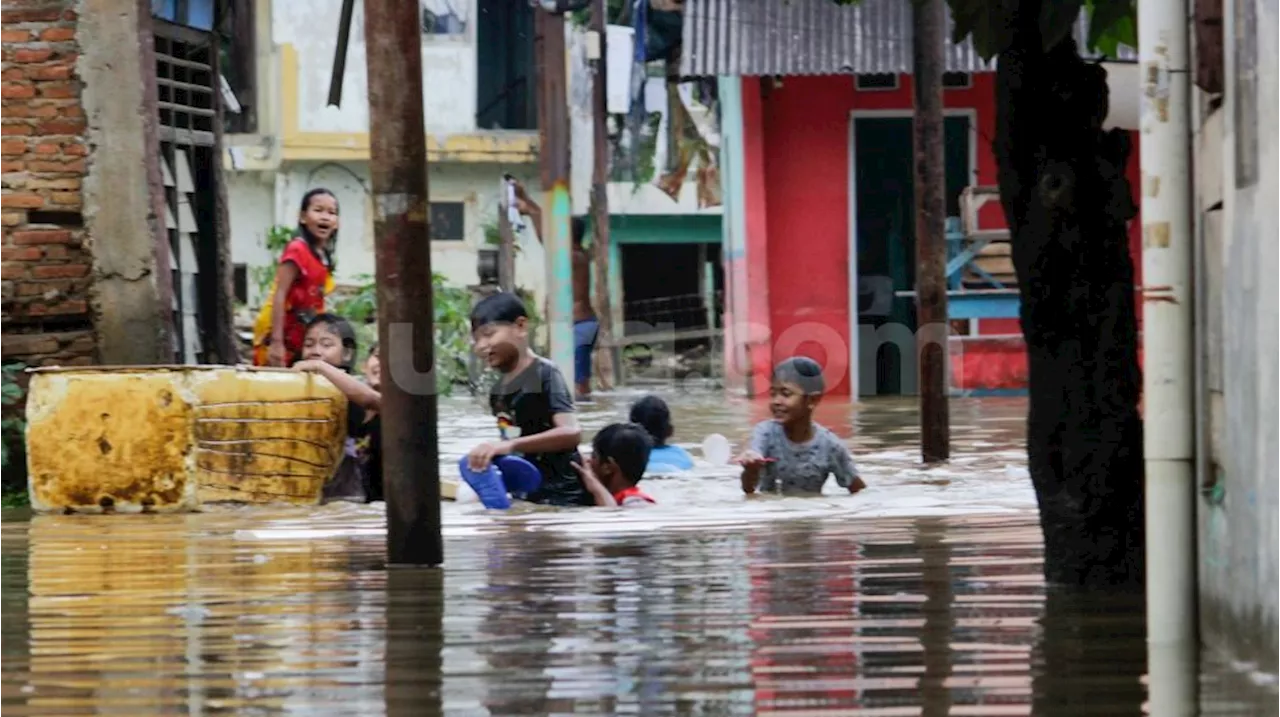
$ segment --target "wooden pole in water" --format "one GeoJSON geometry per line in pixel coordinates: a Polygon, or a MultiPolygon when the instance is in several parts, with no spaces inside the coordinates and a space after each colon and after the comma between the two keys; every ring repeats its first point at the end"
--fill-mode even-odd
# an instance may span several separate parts
{"type": "Polygon", "coordinates": [[[944,128],[942,93],[946,20],[944,0],[913,0],[913,78],[915,97],[914,128],[916,232],[917,349],[918,353],[922,459],[927,463],[949,460],[949,404],[947,390],[948,339],[947,254],[945,235],[945,175],[943,146],[944,128]]]}
{"type": "Polygon", "coordinates": [[[609,165],[607,86],[607,0],[593,0],[591,11],[590,28],[598,36],[598,57],[595,62],[592,90],[593,120],[593,168],[591,206],[594,240],[593,244],[594,262],[594,306],[599,322],[597,342],[600,349],[597,353],[599,374],[602,380],[602,390],[610,389],[617,376],[612,357],[612,316],[610,290],[610,216],[607,192],[609,165]]]}
{"type": "Polygon", "coordinates": [[[574,374],[573,292],[572,287],[570,171],[570,143],[567,101],[567,73],[563,16],[537,10],[535,19],[538,92],[538,116],[541,184],[545,193],[542,233],[546,255],[547,321],[551,358],[568,381],[572,381],[574,374]]]}
{"type": "Polygon", "coordinates": [[[388,563],[435,566],[443,562],[441,526],[436,397],[434,375],[432,267],[427,222],[427,159],[424,122],[420,19],[418,3],[401,0],[364,0],[370,131],[370,165],[373,200],[379,333],[385,376],[382,386],[381,414],[384,490],[386,499],[388,563]]]}

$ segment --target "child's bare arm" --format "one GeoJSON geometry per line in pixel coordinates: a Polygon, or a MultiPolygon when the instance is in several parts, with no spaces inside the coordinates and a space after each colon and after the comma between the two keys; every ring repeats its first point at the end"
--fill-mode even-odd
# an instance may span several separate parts
{"type": "Polygon", "coordinates": [[[575,462],[570,464],[579,474],[584,488],[592,495],[595,505],[599,507],[610,507],[617,506],[617,502],[613,496],[605,487],[594,474],[589,465],[581,465],[575,462]]]}
{"type": "Polygon", "coordinates": [[[835,475],[838,483],[847,489],[849,493],[856,493],[866,488],[866,483],[862,480],[849,451],[843,445],[836,453],[832,471],[835,475]]]}
{"type": "Polygon", "coordinates": [[[294,369],[319,374],[327,379],[351,401],[367,410],[380,410],[380,393],[337,367],[322,361],[312,360],[306,360],[295,364],[294,369]]]}
{"type": "Polygon", "coordinates": [[[528,436],[524,436],[507,441],[509,452],[528,453],[546,453],[572,451],[578,447],[582,433],[573,413],[558,413],[553,416],[554,427],[548,431],[528,436]]]}

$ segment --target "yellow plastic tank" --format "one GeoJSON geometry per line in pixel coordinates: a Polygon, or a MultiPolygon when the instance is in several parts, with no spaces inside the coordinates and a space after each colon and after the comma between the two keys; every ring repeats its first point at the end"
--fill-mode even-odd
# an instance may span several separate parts
{"type": "Polygon", "coordinates": [[[197,509],[206,502],[317,504],[324,484],[341,461],[346,433],[346,398],[321,376],[281,369],[209,366],[154,366],[140,367],[50,368],[32,370],[27,402],[27,452],[30,498],[35,511],[99,512],[103,510],[172,512],[197,509]]]}

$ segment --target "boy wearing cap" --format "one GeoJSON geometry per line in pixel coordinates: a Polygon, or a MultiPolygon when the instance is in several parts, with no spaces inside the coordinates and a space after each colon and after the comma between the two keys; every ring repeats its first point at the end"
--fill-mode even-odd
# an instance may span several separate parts
{"type": "Polygon", "coordinates": [[[753,431],[750,447],[734,460],[744,467],[740,482],[744,493],[779,492],[786,494],[819,494],[829,475],[834,475],[838,484],[854,494],[867,486],[860,477],[847,447],[835,434],[811,419],[825,389],[821,368],[814,360],[803,357],[792,357],[779,364],[771,376],[770,405],[773,419],[759,423],[753,431]]]}

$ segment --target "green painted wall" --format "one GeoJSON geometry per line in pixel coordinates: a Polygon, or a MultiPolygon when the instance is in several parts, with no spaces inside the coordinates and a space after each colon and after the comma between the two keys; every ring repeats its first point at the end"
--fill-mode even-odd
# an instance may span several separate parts
{"type": "Polygon", "coordinates": [[[716,243],[722,242],[721,225],[721,215],[612,215],[610,233],[612,241],[616,244],[716,243]]]}

